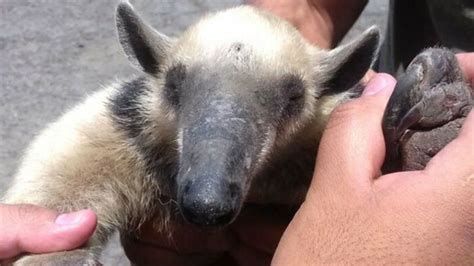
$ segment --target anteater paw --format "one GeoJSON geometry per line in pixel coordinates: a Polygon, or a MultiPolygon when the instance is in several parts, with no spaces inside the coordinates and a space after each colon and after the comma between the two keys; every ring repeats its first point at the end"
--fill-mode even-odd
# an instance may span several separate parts
{"type": "Polygon", "coordinates": [[[467,84],[454,54],[447,49],[433,48],[425,51],[416,57],[408,67],[406,73],[399,78],[393,94],[388,103],[383,120],[383,128],[386,145],[386,158],[383,169],[384,172],[391,172],[399,170],[422,170],[430,159],[452,140],[457,136],[464,120],[474,104],[473,89],[467,84]]]}

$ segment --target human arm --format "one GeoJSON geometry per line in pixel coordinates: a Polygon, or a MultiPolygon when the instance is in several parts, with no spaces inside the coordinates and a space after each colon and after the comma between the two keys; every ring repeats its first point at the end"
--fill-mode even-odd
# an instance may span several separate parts
{"type": "Polygon", "coordinates": [[[369,0],[352,0],[338,1],[330,0],[246,0],[247,3],[271,12],[287,20],[291,23],[312,43],[322,48],[331,48],[336,46],[342,39],[357,19],[369,0]]]}

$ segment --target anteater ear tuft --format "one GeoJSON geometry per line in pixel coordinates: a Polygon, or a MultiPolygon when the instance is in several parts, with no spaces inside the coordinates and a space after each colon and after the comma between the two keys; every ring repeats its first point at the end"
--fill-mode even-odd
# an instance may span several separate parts
{"type": "Polygon", "coordinates": [[[152,75],[158,73],[163,62],[169,52],[172,42],[167,36],[158,32],[149,25],[143,21],[139,15],[135,11],[131,4],[126,0],[122,0],[118,5],[116,11],[116,22],[119,40],[124,51],[130,62],[141,70],[152,75]]]}
{"type": "Polygon", "coordinates": [[[359,37],[347,44],[327,52],[323,57],[322,61],[318,62],[320,64],[318,73],[316,73],[319,86],[323,88],[323,94],[335,94],[347,91],[354,86],[361,80],[372,65],[377,54],[380,43],[380,32],[377,27],[372,26],[359,37]]]}

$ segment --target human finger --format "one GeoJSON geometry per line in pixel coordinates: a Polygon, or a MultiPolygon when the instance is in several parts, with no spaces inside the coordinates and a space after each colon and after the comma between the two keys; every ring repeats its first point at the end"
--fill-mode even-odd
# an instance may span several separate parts
{"type": "Polygon", "coordinates": [[[96,226],[97,220],[95,213],[90,210],[83,210],[71,213],[59,214],[55,211],[32,205],[11,205],[1,204],[0,209],[0,259],[10,258],[24,252],[31,253],[47,253],[73,249],[78,247],[86,242],[94,232],[96,226]]]}
{"type": "Polygon", "coordinates": [[[330,186],[335,190],[342,189],[347,193],[366,191],[370,186],[373,179],[379,175],[381,166],[384,158],[385,148],[383,135],[381,127],[381,123],[385,107],[395,85],[395,79],[387,74],[377,74],[368,84],[361,97],[340,106],[333,111],[321,141],[317,159],[315,175],[312,187],[325,189],[330,186]],[[319,183],[315,187],[314,182],[319,183]]]}

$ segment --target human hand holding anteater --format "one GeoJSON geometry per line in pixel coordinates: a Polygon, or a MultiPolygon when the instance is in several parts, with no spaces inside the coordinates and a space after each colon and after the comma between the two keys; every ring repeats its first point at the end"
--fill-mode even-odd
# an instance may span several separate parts
{"type": "MultiPolygon", "coordinates": [[[[384,153],[380,122],[383,111],[395,82],[387,75],[379,74],[370,83],[363,97],[341,106],[332,116],[321,145],[314,181],[305,202],[286,231],[273,262],[285,264],[289,261],[299,264],[321,262],[400,262],[402,258],[411,263],[431,260],[435,262],[459,263],[473,260],[472,247],[473,195],[474,169],[471,159],[474,155],[474,117],[472,113],[467,118],[460,136],[439,153],[423,171],[396,173],[379,177],[379,168],[382,162],[384,153]]],[[[24,252],[42,253],[73,248],[85,242],[95,226],[95,215],[89,211],[81,211],[73,223],[62,223],[55,212],[32,206],[1,205],[0,210],[1,237],[0,258],[6,259],[24,252]]],[[[254,252],[255,263],[268,261],[288,219],[288,215],[281,215],[279,219],[269,219],[271,215],[259,212],[249,212],[243,222],[235,224],[234,237],[245,235],[254,237],[242,238],[242,248],[233,250],[233,255],[237,256],[254,252]],[[249,226],[248,220],[260,221],[249,226]]],[[[180,254],[167,251],[163,253],[152,242],[148,242],[148,249],[136,243],[126,247],[131,259],[161,256],[169,262],[178,261],[180,254]]],[[[474,75],[474,54],[460,54],[458,58],[471,86],[474,75]]],[[[225,241],[216,240],[214,247],[221,250],[226,248],[225,241]]]]}
{"type": "MultiPolygon", "coordinates": [[[[401,172],[380,176],[380,170],[385,152],[384,141],[380,124],[385,105],[391,93],[392,85],[374,95],[364,94],[361,98],[341,106],[333,113],[321,143],[314,179],[306,200],[288,227],[280,243],[273,260],[274,265],[355,264],[421,264],[468,264],[474,260],[474,240],[472,236],[474,232],[474,163],[474,112],[467,117],[459,136],[433,158],[423,171],[401,172]]],[[[474,76],[474,54],[458,55],[462,67],[471,84],[474,76]]]]}

